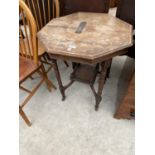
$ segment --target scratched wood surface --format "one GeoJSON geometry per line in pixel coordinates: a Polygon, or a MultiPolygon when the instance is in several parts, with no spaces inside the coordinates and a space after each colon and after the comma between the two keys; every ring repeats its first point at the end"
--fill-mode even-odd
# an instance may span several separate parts
{"type": "Polygon", "coordinates": [[[132,46],[132,27],[131,25],[116,18],[108,14],[100,13],[87,13],[79,12],[70,15],[58,18],[52,20],[43,28],[38,32],[38,38],[43,44],[47,52],[53,54],[51,55],[64,56],[70,58],[80,58],[84,60],[92,61],[98,58],[100,61],[109,55],[114,55],[119,51],[125,48],[132,46]],[[75,33],[77,29],[81,22],[86,22],[85,26],[81,33],[75,33]]]}

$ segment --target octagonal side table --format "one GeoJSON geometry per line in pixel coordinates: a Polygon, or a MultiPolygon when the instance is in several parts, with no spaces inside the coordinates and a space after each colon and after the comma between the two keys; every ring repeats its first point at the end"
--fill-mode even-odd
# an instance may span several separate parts
{"type": "Polygon", "coordinates": [[[54,67],[59,86],[60,91],[62,95],[62,100],[64,100],[66,96],[65,95],[65,91],[68,87],[72,85],[75,80],[77,80],[78,73],[82,73],[81,75],[86,74],[86,76],[83,76],[83,81],[90,83],[91,88],[95,96],[96,103],[95,106],[95,110],[98,110],[100,101],[102,100],[102,93],[106,76],[106,73],[109,66],[112,58],[125,52],[123,49],[127,48],[132,46],[132,25],[129,24],[108,14],[100,13],[88,13],[80,12],[51,20],[38,34],[38,38],[43,44],[46,50],[50,55],[50,59],[52,60],[54,67]],[[63,85],[57,63],[57,59],[69,60],[78,64],[88,64],[84,65],[85,69],[79,66],[75,69],[71,75],[71,79],[70,83],[65,86],[63,85]],[[93,86],[99,68],[100,68],[100,72],[98,90],[96,91],[93,86]],[[86,71],[90,70],[90,75],[88,76],[86,71]],[[90,68],[95,66],[91,73],[90,68]]]}

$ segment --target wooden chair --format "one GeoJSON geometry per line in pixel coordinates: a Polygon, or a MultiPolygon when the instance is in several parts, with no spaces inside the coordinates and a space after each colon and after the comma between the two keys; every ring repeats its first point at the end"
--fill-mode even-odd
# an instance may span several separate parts
{"type": "MultiPolygon", "coordinates": [[[[38,31],[45,26],[48,22],[54,18],[59,17],[60,13],[59,2],[59,0],[25,0],[25,2],[28,6],[32,13],[35,19],[37,27],[37,31],[38,31]]],[[[38,43],[38,47],[39,45],[40,49],[38,54],[40,58],[43,63],[51,65],[51,67],[46,71],[48,72],[51,68],[52,66],[49,60],[51,60],[49,56],[46,52],[46,51],[43,46],[39,41],[38,43]]],[[[65,60],[64,62],[67,67],[69,66],[67,62],[65,60]]]]}
{"type": "Polygon", "coordinates": [[[20,18],[22,21],[23,25],[22,26],[19,22],[19,33],[20,37],[19,42],[19,88],[23,90],[29,94],[26,98],[23,103],[20,104],[19,108],[19,112],[23,119],[24,119],[28,126],[32,125],[31,124],[29,120],[23,110],[23,108],[28,102],[40,86],[45,80],[48,89],[50,92],[52,87],[55,88],[51,81],[49,81],[47,76],[45,72],[44,66],[42,64],[38,59],[38,51],[37,40],[36,36],[37,30],[36,24],[33,16],[31,12],[23,0],[19,0],[19,14],[20,18]],[[30,90],[22,86],[22,83],[34,73],[36,72],[41,76],[41,80],[33,90],[30,90]],[[24,33],[24,38],[23,36],[24,33]]]}

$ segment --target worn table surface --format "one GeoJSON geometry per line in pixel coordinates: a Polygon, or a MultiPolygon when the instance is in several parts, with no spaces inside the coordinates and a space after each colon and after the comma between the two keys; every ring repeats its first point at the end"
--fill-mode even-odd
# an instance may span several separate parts
{"type": "Polygon", "coordinates": [[[131,25],[116,18],[108,14],[100,13],[87,13],[79,12],[52,20],[42,29],[38,33],[38,37],[45,47],[46,51],[51,54],[55,57],[59,57],[65,59],[70,59],[78,62],[96,63],[120,54],[119,51],[125,48],[132,46],[132,27],[131,25]],[[81,33],[75,33],[78,27],[81,22],[86,22],[86,25],[81,33]]]}

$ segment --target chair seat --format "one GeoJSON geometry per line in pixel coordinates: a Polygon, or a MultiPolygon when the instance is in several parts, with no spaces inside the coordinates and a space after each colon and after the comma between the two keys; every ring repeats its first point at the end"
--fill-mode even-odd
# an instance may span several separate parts
{"type": "Polygon", "coordinates": [[[27,78],[29,76],[35,71],[39,68],[37,67],[40,67],[40,65],[38,66],[36,66],[33,60],[20,56],[19,57],[19,82],[21,82],[27,78]]]}
{"type": "MultiPolygon", "coordinates": [[[[38,55],[39,57],[43,55],[45,53],[45,49],[42,43],[38,40],[38,55]]],[[[27,53],[29,56],[29,54],[28,50],[29,52],[28,47],[27,39],[24,39],[24,42],[27,53]]],[[[21,39],[20,40],[20,45],[22,46],[21,49],[25,49],[24,48],[23,46],[24,46],[21,39]]],[[[31,45],[30,43],[30,48],[32,48],[31,45]]],[[[31,51],[32,51],[32,50],[31,49],[31,51]]]]}

